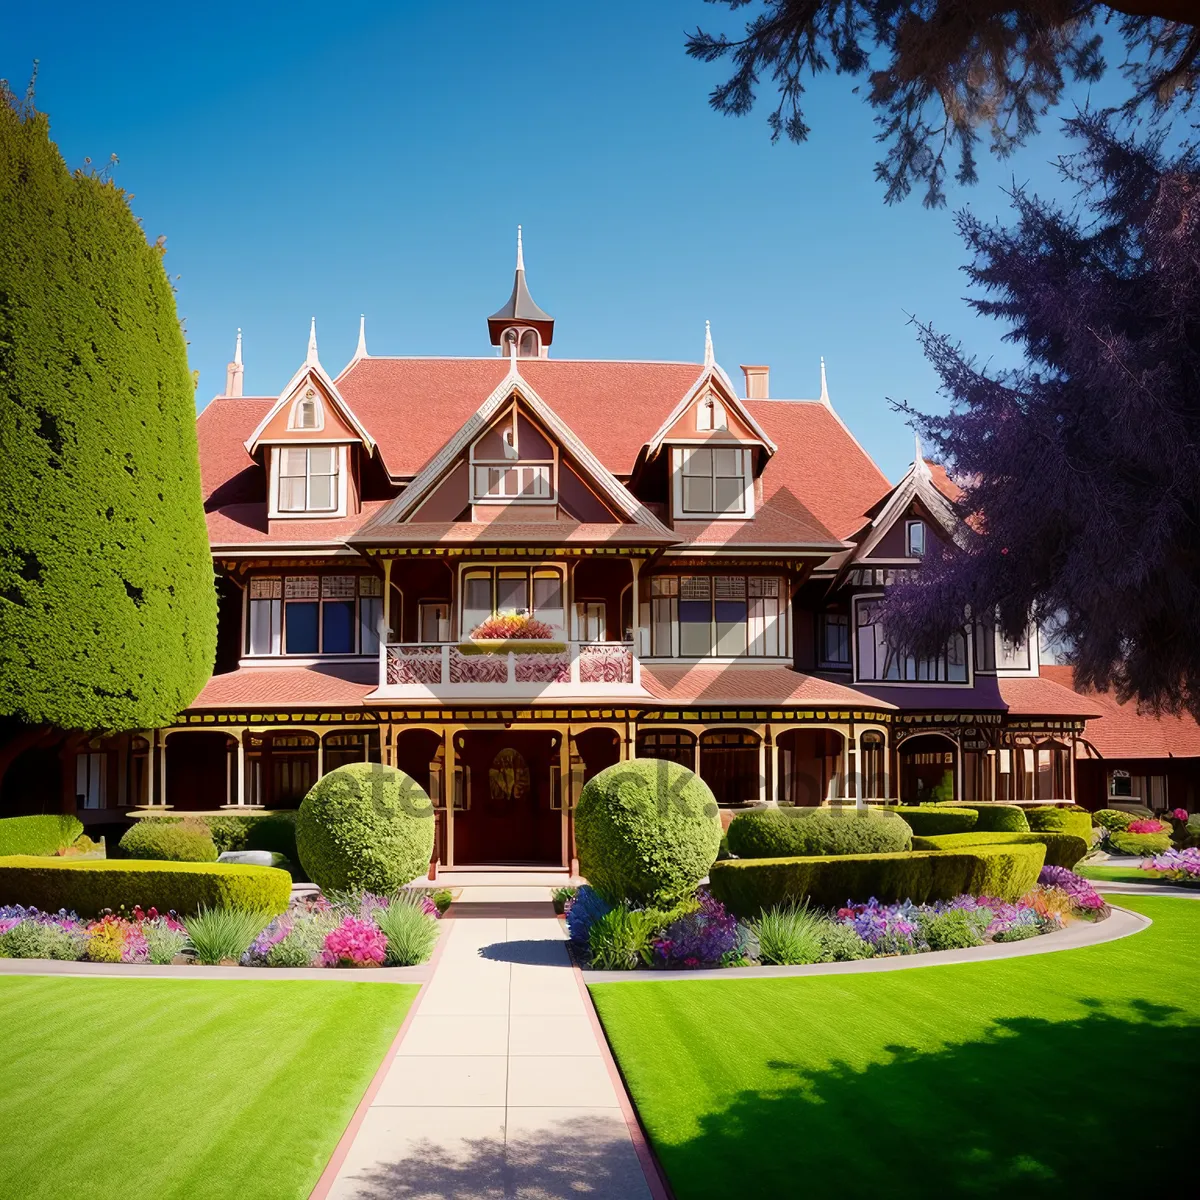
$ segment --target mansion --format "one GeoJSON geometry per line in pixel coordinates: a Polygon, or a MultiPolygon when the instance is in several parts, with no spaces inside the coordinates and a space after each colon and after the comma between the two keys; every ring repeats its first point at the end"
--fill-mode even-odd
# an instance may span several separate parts
{"type": "Polygon", "coordinates": [[[212,680],[168,729],[94,740],[78,758],[77,805],[84,822],[102,825],[144,811],[239,811],[296,806],[319,775],[348,762],[370,760],[400,767],[429,791],[438,812],[436,856],[443,867],[508,863],[568,867],[574,858],[573,805],[590,775],[625,758],[669,758],[699,772],[725,808],[770,801],[814,806],[836,800],[1072,800],[1097,701],[1041,671],[1037,636],[1012,646],[982,621],[929,659],[890,645],[877,606],[887,585],[960,530],[954,482],[919,453],[900,483],[890,484],[833,409],[822,369],[817,399],[774,399],[766,366],[744,365],[737,380],[717,362],[708,336],[699,362],[567,360],[552,356],[556,322],[531,299],[519,250],[511,296],[487,321],[478,358],[370,355],[362,328],[354,357],[334,372],[320,361],[314,327],[304,362],[276,396],[244,396],[241,338],[224,389],[197,418],[205,507],[220,596],[218,656],[212,680]],[[532,635],[471,637],[495,615],[526,615],[532,635]]]}

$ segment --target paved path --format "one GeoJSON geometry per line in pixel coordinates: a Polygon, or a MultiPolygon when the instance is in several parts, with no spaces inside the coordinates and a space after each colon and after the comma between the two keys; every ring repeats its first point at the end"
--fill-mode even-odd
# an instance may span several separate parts
{"type": "Polygon", "coordinates": [[[564,934],[542,887],[472,887],[447,915],[455,920],[430,983],[327,1195],[338,1200],[403,1197],[407,1200],[555,1200],[585,1196],[592,1200],[649,1200],[650,1195],[604,1054],[563,945],[564,934]]]}

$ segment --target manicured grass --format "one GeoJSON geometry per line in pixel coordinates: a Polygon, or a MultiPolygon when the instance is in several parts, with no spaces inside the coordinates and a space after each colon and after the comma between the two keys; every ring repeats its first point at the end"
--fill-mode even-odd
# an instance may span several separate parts
{"type": "Polygon", "coordinates": [[[1075,872],[1086,878],[1099,882],[1143,884],[1164,882],[1177,886],[1190,886],[1189,883],[1164,878],[1160,872],[1144,871],[1136,867],[1117,865],[1098,864],[1090,866],[1078,866],[1075,872]]]}
{"type": "Polygon", "coordinates": [[[0,1197],[27,1200],[150,1200],[245,1197],[302,1200],[310,1193],[417,993],[416,986],[350,982],[154,980],[0,976],[0,1197]]]}
{"type": "Polygon", "coordinates": [[[990,963],[933,966],[890,973],[765,980],[601,984],[590,989],[624,1076],[678,1200],[742,1195],[868,1197],[991,1196],[1134,1196],[1160,1189],[1154,1178],[1182,1153],[1200,1112],[1200,953],[1200,903],[1187,898],[1121,897],[1119,903],[1153,918],[1151,929],[1110,944],[990,963]]]}

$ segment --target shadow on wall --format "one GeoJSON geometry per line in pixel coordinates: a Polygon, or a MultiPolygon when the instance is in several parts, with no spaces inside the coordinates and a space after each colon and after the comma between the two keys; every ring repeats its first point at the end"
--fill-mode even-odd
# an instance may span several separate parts
{"type": "Polygon", "coordinates": [[[471,1137],[452,1149],[430,1137],[404,1139],[402,1124],[398,1136],[386,1142],[397,1161],[347,1173],[340,1194],[360,1200],[418,1200],[581,1200],[649,1200],[650,1194],[620,1113],[615,1110],[598,1110],[550,1124],[538,1119],[538,1110],[509,1109],[507,1137],[471,1137]]]}
{"type": "Polygon", "coordinates": [[[1193,1084],[1200,1065],[1200,1025],[1172,1020],[1180,1010],[1133,999],[1121,1015],[1085,999],[1092,1012],[1076,1021],[1060,1022],[1031,1018],[999,1020],[989,1038],[928,1053],[902,1044],[886,1047],[892,1060],[857,1069],[841,1061],[817,1072],[781,1060],[767,1064],[776,1080],[768,1091],[742,1091],[727,1108],[701,1118],[701,1134],[681,1144],[655,1146],[678,1200],[727,1199],[731,1183],[752,1177],[757,1196],[794,1196],[802,1179],[805,1194],[851,1198],[962,1196],[983,1197],[1144,1196],[1160,1190],[1159,1174],[1180,1164],[1200,1112],[1200,1095],[1193,1084]]]}

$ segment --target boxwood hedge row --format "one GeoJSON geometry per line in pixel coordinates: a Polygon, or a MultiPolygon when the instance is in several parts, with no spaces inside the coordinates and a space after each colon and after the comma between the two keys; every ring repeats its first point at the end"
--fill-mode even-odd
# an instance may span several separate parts
{"type": "Polygon", "coordinates": [[[1091,842],[1073,834],[1044,832],[1036,833],[973,833],[942,835],[931,837],[913,837],[913,850],[959,850],[986,845],[1040,844],[1046,847],[1045,865],[1059,866],[1071,869],[1087,854],[1091,842]]]}
{"type": "Polygon", "coordinates": [[[43,856],[54,855],[72,844],[83,832],[83,825],[75,816],[47,814],[0,819],[0,857],[11,855],[30,855],[43,856]]]}

